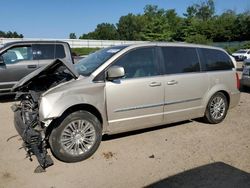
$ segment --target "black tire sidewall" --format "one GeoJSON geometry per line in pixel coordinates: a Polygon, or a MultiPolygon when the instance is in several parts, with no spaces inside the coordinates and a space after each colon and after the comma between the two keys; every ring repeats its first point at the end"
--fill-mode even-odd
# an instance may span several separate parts
{"type": "Polygon", "coordinates": [[[49,142],[51,150],[54,156],[58,159],[64,162],[78,162],[86,159],[93,155],[98,148],[102,139],[102,128],[100,123],[98,119],[92,114],[86,111],[80,110],[82,111],[77,111],[64,116],[57,122],[57,126],[52,130],[50,135],[49,138],[49,142]],[[62,146],[60,142],[61,135],[65,127],[71,122],[75,120],[80,120],[78,119],[83,119],[89,121],[93,126],[95,130],[96,134],[96,140],[93,146],[88,151],[84,153],[79,156],[74,156],[67,153],[62,146]]]}
{"type": "Polygon", "coordinates": [[[212,124],[217,124],[223,121],[225,118],[226,117],[229,105],[229,103],[226,97],[223,93],[219,92],[218,92],[214,94],[210,99],[207,106],[205,114],[205,118],[207,121],[208,122],[212,124]],[[223,116],[219,119],[214,119],[211,114],[210,111],[211,102],[212,102],[214,98],[217,98],[215,97],[219,97],[223,98],[223,99],[225,103],[225,111],[223,116]]]}

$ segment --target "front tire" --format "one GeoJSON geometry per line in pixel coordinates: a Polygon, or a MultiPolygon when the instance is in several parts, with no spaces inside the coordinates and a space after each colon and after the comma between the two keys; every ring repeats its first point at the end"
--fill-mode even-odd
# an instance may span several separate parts
{"type": "Polygon", "coordinates": [[[206,122],[213,124],[217,124],[221,122],[225,119],[228,109],[229,103],[228,105],[228,101],[225,95],[221,92],[218,92],[214,94],[210,99],[207,106],[204,118],[206,122]]]}
{"type": "Polygon", "coordinates": [[[98,148],[102,139],[102,132],[101,125],[98,119],[92,114],[86,111],[77,111],[68,115],[58,122],[58,126],[52,130],[49,139],[50,147],[55,157],[62,161],[67,162],[78,162],[86,159],[93,155],[98,148]]]}

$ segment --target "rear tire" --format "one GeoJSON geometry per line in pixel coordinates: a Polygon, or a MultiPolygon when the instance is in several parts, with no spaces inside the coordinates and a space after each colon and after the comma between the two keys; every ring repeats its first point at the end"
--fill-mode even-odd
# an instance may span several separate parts
{"type": "Polygon", "coordinates": [[[225,119],[228,109],[229,103],[228,105],[228,101],[225,95],[221,92],[217,92],[211,97],[207,105],[207,106],[204,118],[205,121],[211,124],[217,124],[221,122],[225,119]]]}
{"type": "Polygon", "coordinates": [[[98,119],[92,114],[86,111],[77,111],[63,117],[61,121],[58,122],[58,126],[52,130],[49,139],[50,147],[54,156],[58,159],[65,162],[78,162],[86,159],[93,155],[98,148],[102,139],[102,132],[101,125],[98,119]]]}

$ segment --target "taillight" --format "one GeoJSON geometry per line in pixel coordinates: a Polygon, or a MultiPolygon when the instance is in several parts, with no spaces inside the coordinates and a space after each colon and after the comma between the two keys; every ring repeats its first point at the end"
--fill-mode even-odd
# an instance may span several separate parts
{"type": "Polygon", "coordinates": [[[237,88],[240,89],[240,81],[238,73],[236,71],[236,78],[237,88]]]}

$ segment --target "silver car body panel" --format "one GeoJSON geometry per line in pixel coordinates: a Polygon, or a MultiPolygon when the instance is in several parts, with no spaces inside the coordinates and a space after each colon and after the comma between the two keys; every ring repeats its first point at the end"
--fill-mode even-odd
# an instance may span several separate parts
{"type": "Polygon", "coordinates": [[[44,122],[47,126],[50,124],[50,120],[59,117],[68,109],[76,105],[90,105],[95,108],[99,111],[103,119],[103,132],[107,127],[107,121],[106,116],[107,118],[105,107],[105,92],[104,94],[105,83],[97,83],[93,84],[90,77],[84,77],[80,76],[77,80],[73,80],[69,82],[63,83],[49,90],[42,95],[40,103],[39,111],[39,115],[40,121],[44,122]]]}
{"type": "Polygon", "coordinates": [[[230,108],[238,104],[240,93],[236,87],[236,70],[193,73],[166,75],[129,79],[119,79],[114,81],[98,82],[93,81],[96,76],[104,70],[121,55],[132,49],[148,46],[181,46],[207,48],[222,50],[223,49],[199,45],[193,45],[182,43],[143,43],[145,44],[133,45],[127,47],[116,54],[97,69],[88,77],[79,76],[77,80],[73,80],[59,85],[45,92],[41,97],[39,112],[40,121],[44,122],[46,126],[50,125],[51,120],[61,116],[69,108],[76,105],[89,105],[96,108],[100,112],[103,122],[103,133],[112,134],[165,124],[204,116],[205,110],[208,102],[212,95],[219,91],[223,91],[230,99],[230,108]]]}
{"type": "Polygon", "coordinates": [[[109,129],[107,129],[111,132],[116,132],[132,130],[136,129],[141,128],[149,127],[155,124],[162,124],[163,120],[163,114],[164,92],[164,76],[156,76],[154,77],[146,77],[142,78],[130,79],[119,80],[116,82],[106,82],[106,96],[107,110],[109,129]]]}

